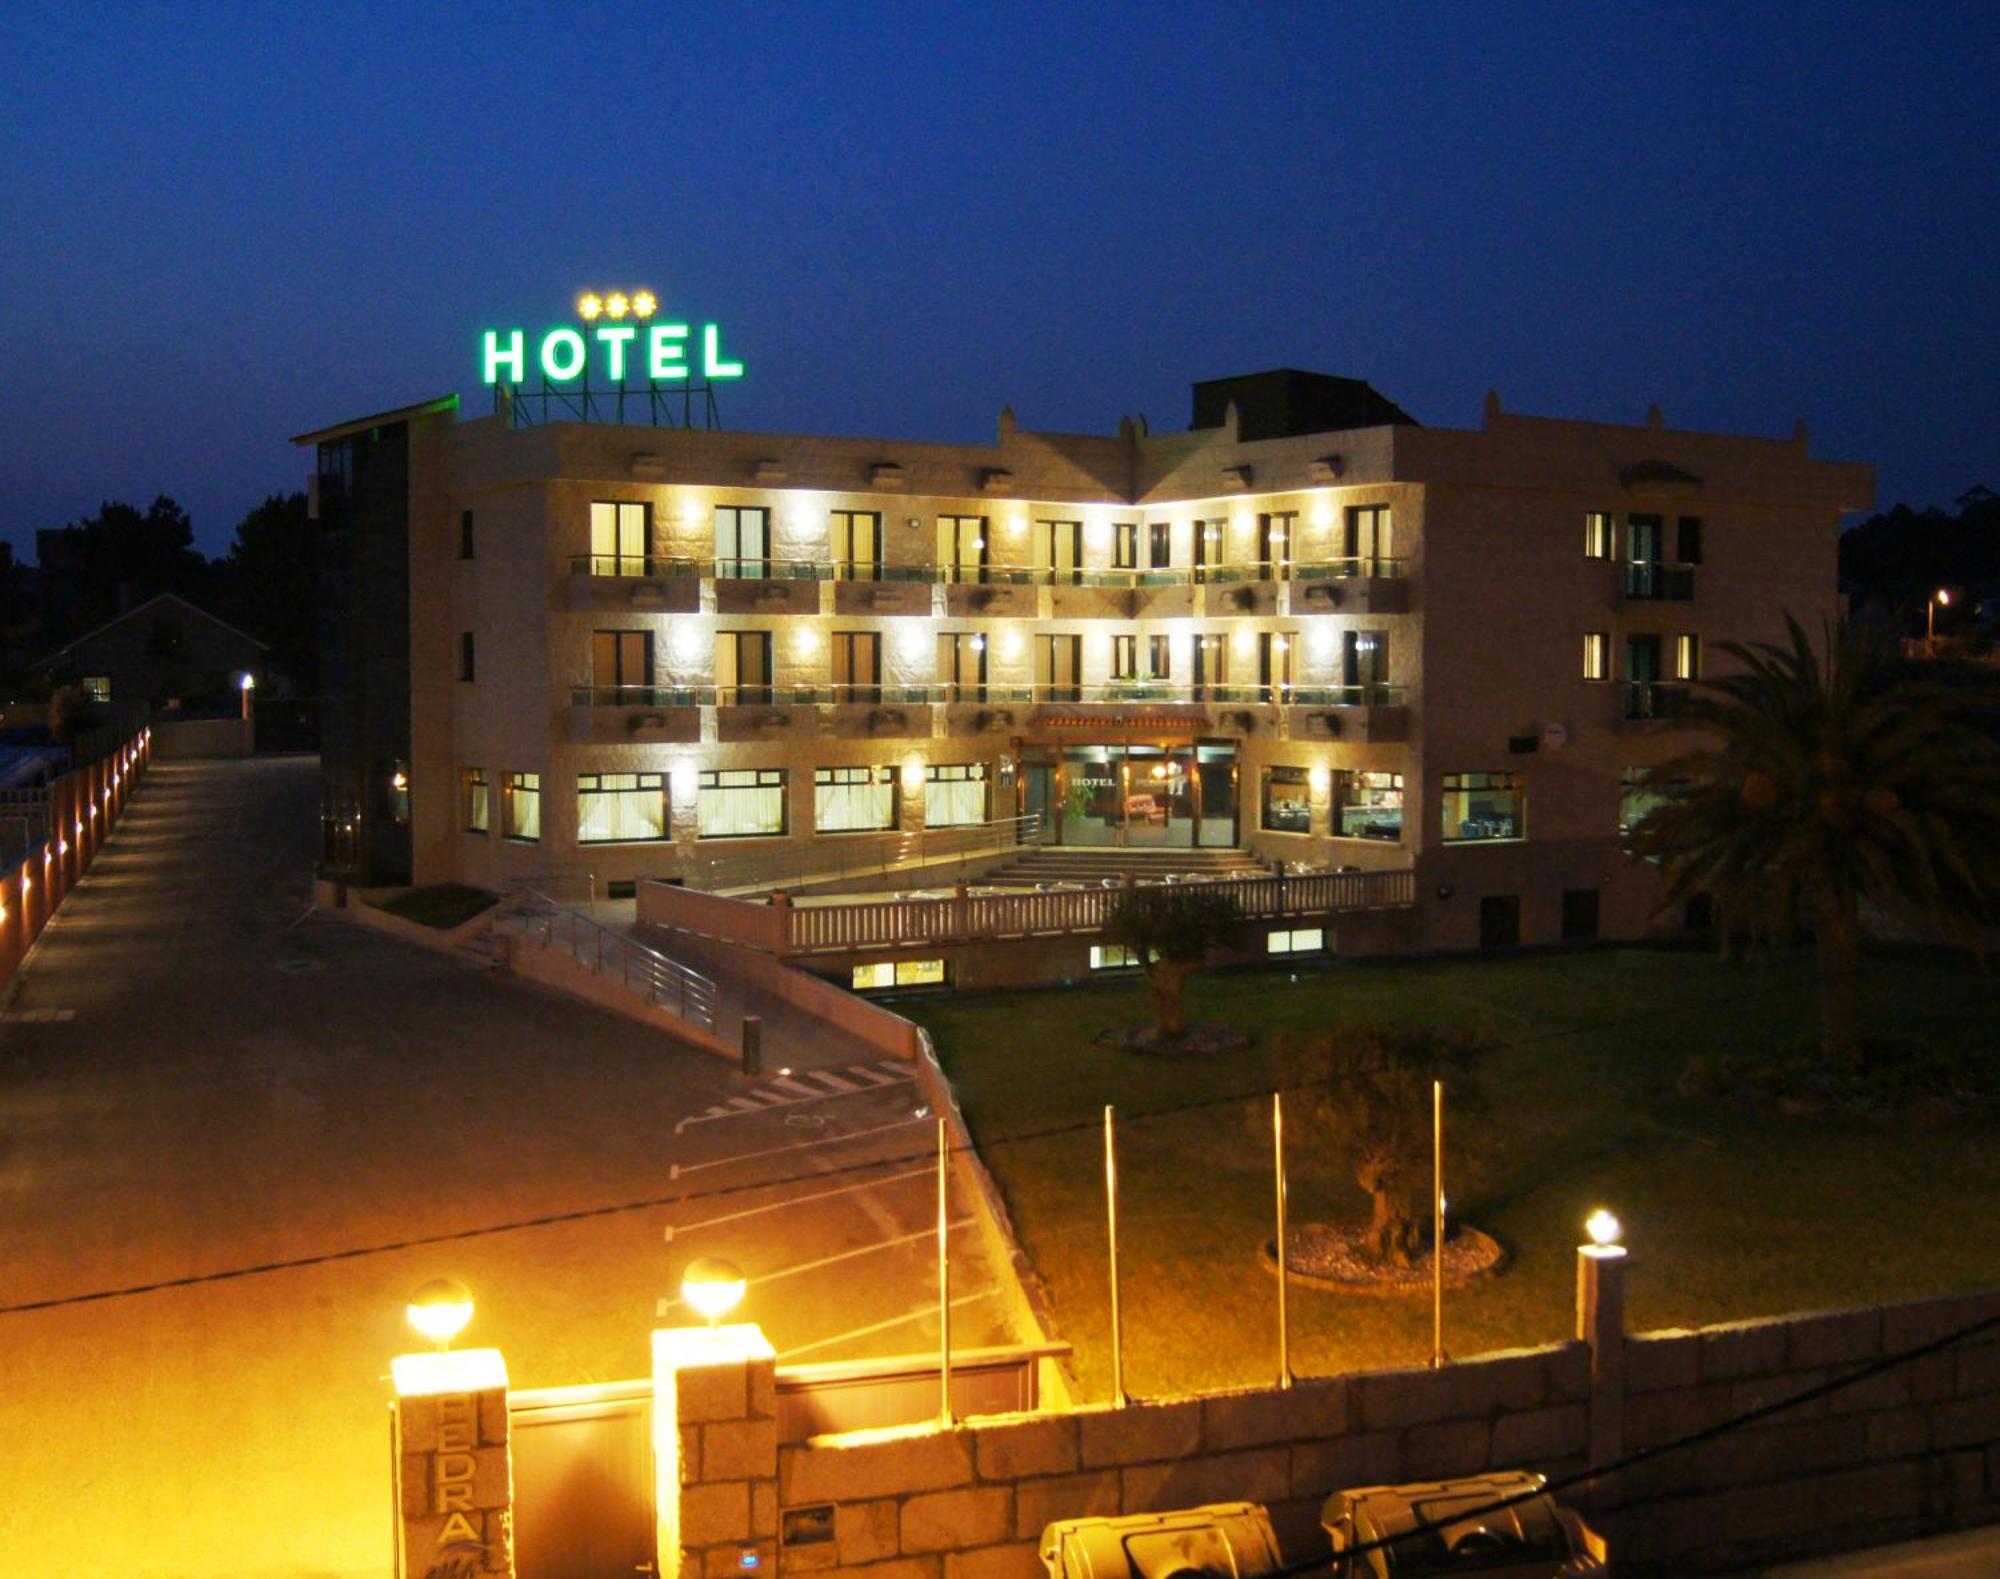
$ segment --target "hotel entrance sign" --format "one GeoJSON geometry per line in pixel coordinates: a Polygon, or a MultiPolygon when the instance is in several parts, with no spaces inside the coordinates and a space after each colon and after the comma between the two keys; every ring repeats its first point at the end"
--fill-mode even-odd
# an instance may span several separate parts
{"type": "Polygon", "coordinates": [[[629,376],[640,376],[652,385],[686,383],[697,376],[704,382],[741,378],[744,364],[724,356],[720,325],[711,321],[696,324],[658,319],[658,300],[651,291],[584,293],[575,306],[584,327],[553,326],[532,339],[524,328],[484,330],[481,351],[482,379],[488,386],[520,385],[536,372],[549,384],[568,385],[597,371],[611,388],[622,387],[629,376]]]}

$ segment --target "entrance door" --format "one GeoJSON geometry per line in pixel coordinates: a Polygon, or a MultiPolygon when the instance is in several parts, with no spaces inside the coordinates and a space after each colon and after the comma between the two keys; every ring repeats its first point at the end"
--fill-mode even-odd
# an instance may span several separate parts
{"type": "Polygon", "coordinates": [[[1022,763],[1020,768],[1024,789],[1024,814],[1039,818],[1038,837],[1040,843],[1060,843],[1061,819],[1057,816],[1054,801],[1054,768],[1050,763],[1022,763]]]}
{"type": "Polygon", "coordinates": [[[1204,847],[1230,848],[1239,842],[1237,749],[1233,743],[1203,743],[1194,747],[1195,791],[1194,812],[1196,820],[1195,843],[1204,847]]]}
{"type": "Polygon", "coordinates": [[[1196,843],[1198,788],[1192,747],[1133,745],[1127,752],[1126,845],[1136,848],[1190,848],[1196,843]]]}

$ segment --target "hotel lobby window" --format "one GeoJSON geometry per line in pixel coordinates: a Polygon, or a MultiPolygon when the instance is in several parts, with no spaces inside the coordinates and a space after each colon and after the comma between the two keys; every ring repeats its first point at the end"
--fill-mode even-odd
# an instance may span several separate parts
{"type": "Polygon", "coordinates": [[[879,579],[882,560],[882,518],[879,512],[835,510],[831,516],[830,536],[835,578],[848,580],[873,581],[879,579]]]}
{"type": "Polygon", "coordinates": [[[818,767],[814,772],[814,831],[824,833],[889,830],[896,826],[898,806],[898,773],[893,766],[818,767]]]}
{"type": "Polygon", "coordinates": [[[698,837],[707,838],[783,836],[787,831],[786,772],[781,769],[704,770],[700,775],[697,804],[698,837]]]}
{"type": "Polygon", "coordinates": [[[1325,948],[1325,932],[1323,928],[1307,928],[1269,931],[1266,935],[1267,955],[1292,955],[1323,952],[1325,948]]]}
{"type": "Polygon", "coordinates": [[[769,511],[759,507],[725,507],[715,509],[716,573],[718,577],[733,579],[768,579],[771,573],[769,522],[769,511]]]}
{"type": "Polygon", "coordinates": [[[924,820],[927,827],[963,826],[986,823],[990,814],[990,784],[985,763],[939,764],[930,766],[924,787],[924,820]]]}
{"type": "Polygon", "coordinates": [[[669,837],[668,800],[665,774],[631,772],[577,775],[578,843],[591,844],[661,841],[669,837]]]}
{"type": "Polygon", "coordinates": [[[1441,832],[1444,843],[1515,840],[1524,836],[1524,794],[1519,775],[1511,772],[1470,772],[1446,775],[1443,781],[1441,801],[1441,832]]]}
{"type": "Polygon", "coordinates": [[[1404,783],[1402,774],[1381,771],[1347,770],[1335,775],[1334,833],[1339,837],[1375,839],[1388,842],[1401,841],[1404,805],[1404,783]]]}
{"type": "Polygon", "coordinates": [[[1311,833],[1311,812],[1308,768],[1271,765],[1264,770],[1263,779],[1261,825],[1267,831],[1301,834],[1311,833]]]}
{"type": "Polygon", "coordinates": [[[540,834],[540,777],[538,773],[514,772],[503,775],[503,838],[521,842],[538,842],[540,834]]]}
{"type": "Polygon", "coordinates": [[[946,962],[940,959],[872,963],[851,967],[851,988],[858,992],[949,985],[949,972],[946,962]]]}
{"type": "Polygon", "coordinates": [[[486,770],[482,768],[466,768],[461,771],[462,823],[465,831],[484,834],[490,830],[490,789],[486,770]]]}

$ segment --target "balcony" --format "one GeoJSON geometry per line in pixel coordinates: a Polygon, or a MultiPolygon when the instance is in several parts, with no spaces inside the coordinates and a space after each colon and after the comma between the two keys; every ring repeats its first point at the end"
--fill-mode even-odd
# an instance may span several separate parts
{"type": "Polygon", "coordinates": [[[1627,563],[1623,568],[1624,597],[1629,600],[1687,602],[1694,598],[1695,569],[1689,566],[1640,561],[1627,563]]]}
{"type": "Polygon", "coordinates": [[[701,738],[701,706],[714,700],[713,688],[609,685],[572,687],[568,737],[575,743],[693,743],[701,738]]]}
{"type": "Polygon", "coordinates": [[[1145,570],[1126,568],[1048,572],[1052,618],[1155,618],[1188,617],[1194,612],[1195,596],[1190,575],[1184,570],[1165,569],[1145,570]]]}
{"type": "Polygon", "coordinates": [[[946,583],[946,610],[951,617],[1037,617],[1040,611],[1040,587],[1046,584],[1051,572],[1029,567],[991,566],[982,567],[946,567],[940,572],[946,583]]]}
{"type": "Polygon", "coordinates": [[[833,578],[834,566],[822,561],[762,557],[718,559],[713,564],[716,613],[722,614],[815,615],[819,612],[819,583],[833,578]]]}
{"type": "Polygon", "coordinates": [[[929,616],[933,611],[933,588],[940,578],[935,567],[924,565],[835,565],[834,570],[834,613],[844,616],[899,615],[929,616]]]}
{"type": "Polygon", "coordinates": [[[1410,586],[1403,561],[1367,555],[1292,565],[1290,609],[1291,613],[1338,612],[1352,614],[1388,614],[1408,612],[1410,601],[1410,586]]]}
{"type": "Polygon", "coordinates": [[[571,608],[596,611],[627,610],[639,612],[698,613],[703,563],[694,560],[632,555],[580,555],[572,557],[568,596],[571,608]]]}
{"type": "Polygon", "coordinates": [[[1624,684],[1622,719],[1628,725],[1644,725],[1649,723],[1674,720],[1686,716],[1692,697],[1692,687],[1685,682],[1631,681],[1624,684]]]}
{"type": "Polygon", "coordinates": [[[1352,743],[1399,743],[1409,739],[1408,709],[1403,688],[1384,685],[1355,685],[1324,688],[1295,688],[1288,694],[1287,704],[1299,710],[1292,715],[1294,736],[1310,739],[1337,739],[1352,743]]]}

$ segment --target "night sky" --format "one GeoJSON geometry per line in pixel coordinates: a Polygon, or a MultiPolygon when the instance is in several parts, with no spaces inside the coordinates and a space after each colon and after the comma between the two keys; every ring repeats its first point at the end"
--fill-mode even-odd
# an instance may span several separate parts
{"type": "Polygon", "coordinates": [[[1489,385],[1515,410],[1638,422],[1656,400],[1671,425],[1784,435],[1805,416],[1816,454],[1876,462],[1882,502],[1944,503],[1977,481],[2000,487],[2000,5],[1910,4],[957,6],[10,6],[0,51],[0,306],[7,416],[0,434],[0,534],[20,542],[111,497],[178,496],[210,552],[264,493],[302,485],[290,434],[454,390],[484,410],[474,351],[482,327],[555,323],[584,286],[651,286],[672,315],[718,319],[749,372],[722,407],[730,427],[977,441],[1009,402],[1025,426],[1107,432],[1126,411],[1183,428],[1190,380],[1288,364],[1366,378],[1428,423],[1473,427],[1489,385]]]}

